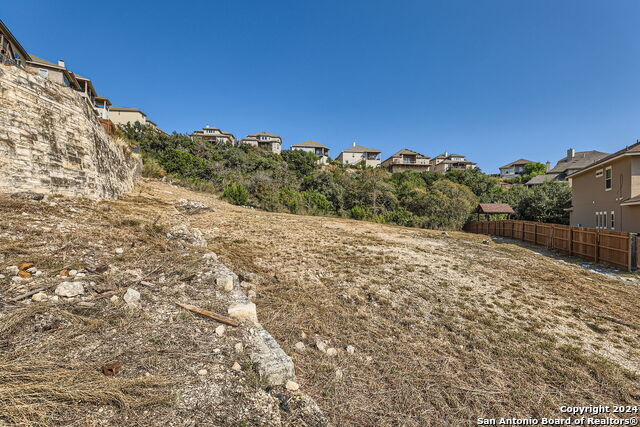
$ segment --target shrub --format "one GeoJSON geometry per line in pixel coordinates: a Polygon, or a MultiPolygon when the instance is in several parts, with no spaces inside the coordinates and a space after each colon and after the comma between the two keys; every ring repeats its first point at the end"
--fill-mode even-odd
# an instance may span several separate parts
{"type": "Polygon", "coordinates": [[[306,208],[308,213],[317,214],[326,214],[332,210],[332,205],[323,194],[313,190],[309,190],[302,193],[306,208]]]}
{"type": "Polygon", "coordinates": [[[279,191],[278,196],[279,202],[283,205],[288,209],[290,213],[298,213],[300,209],[303,204],[303,199],[301,193],[297,191],[288,188],[284,188],[279,191]]]}
{"type": "Polygon", "coordinates": [[[222,197],[231,203],[237,205],[247,205],[248,201],[248,190],[244,185],[236,183],[229,183],[225,188],[223,192],[222,197]]]}
{"type": "Polygon", "coordinates": [[[365,218],[366,216],[366,211],[363,207],[359,206],[353,206],[349,211],[349,215],[351,219],[361,220],[365,218]]]}
{"type": "Polygon", "coordinates": [[[148,157],[144,157],[143,163],[142,176],[149,178],[162,178],[166,176],[166,172],[155,159],[148,157]]]}

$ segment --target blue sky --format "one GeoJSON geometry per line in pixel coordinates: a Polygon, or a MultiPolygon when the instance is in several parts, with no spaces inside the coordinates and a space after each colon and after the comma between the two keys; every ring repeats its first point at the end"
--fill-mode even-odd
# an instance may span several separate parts
{"type": "Polygon", "coordinates": [[[567,148],[612,152],[640,138],[640,43],[639,30],[640,2],[635,0],[562,0],[320,1],[116,1],[107,2],[23,0],[3,3],[1,17],[28,51],[52,61],[62,58],[70,69],[91,78],[99,93],[111,99],[114,105],[139,107],[166,131],[188,132],[208,124],[234,133],[238,138],[263,129],[282,135],[285,147],[312,138],[330,147],[333,158],[353,142],[383,150],[383,159],[404,147],[432,156],[445,151],[465,154],[487,172],[496,172],[499,166],[521,157],[544,162],[563,158],[567,148]]]}

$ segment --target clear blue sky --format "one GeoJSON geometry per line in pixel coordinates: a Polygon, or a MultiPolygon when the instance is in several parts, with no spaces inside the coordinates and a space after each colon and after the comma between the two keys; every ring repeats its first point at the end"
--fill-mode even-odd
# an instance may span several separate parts
{"type": "Polygon", "coordinates": [[[576,0],[306,1],[302,0],[150,1],[104,1],[3,1],[1,17],[28,51],[52,61],[63,58],[69,68],[92,79],[99,93],[110,98],[115,105],[140,107],[166,131],[188,132],[208,124],[234,133],[238,138],[263,129],[282,135],[285,147],[310,138],[330,146],[333,158],[353,141],[383,150],[383,159],[404,146],[432,157],[444,151],[465,154],[488,173],[517,158],[556,162],[568,149],[614,151],[640,138],[640,0],[576,0]]]}

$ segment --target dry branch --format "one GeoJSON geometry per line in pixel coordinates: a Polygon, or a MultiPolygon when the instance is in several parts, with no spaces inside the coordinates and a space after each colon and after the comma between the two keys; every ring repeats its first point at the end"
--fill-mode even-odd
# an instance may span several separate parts
{"type": "Polygon", "coordinates": [[[204,309],[189,304],[175,303],[179,306],[188,310],[202,315],[213,319],[217,321],[231,326],[235,326],[235,327],[239,326],[239,322],[234,319],[214,313],[204,309]]]}

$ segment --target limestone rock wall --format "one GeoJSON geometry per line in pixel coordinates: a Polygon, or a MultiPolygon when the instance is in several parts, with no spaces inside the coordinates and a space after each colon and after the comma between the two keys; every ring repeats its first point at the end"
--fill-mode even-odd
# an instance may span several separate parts
{"type": "Polygon", "coordinates": [[[116,197],[132,189],[136,180],[140,175],[142,163],[138,155],[131,152],[125,141],[110,137],[98,120],[92,109],[78,92],[48,80],[36,74],[17,67],[0,65],[0,192],[11,193],[26,191],[45,194],[55,194],[96,199],[116,197]]]}

